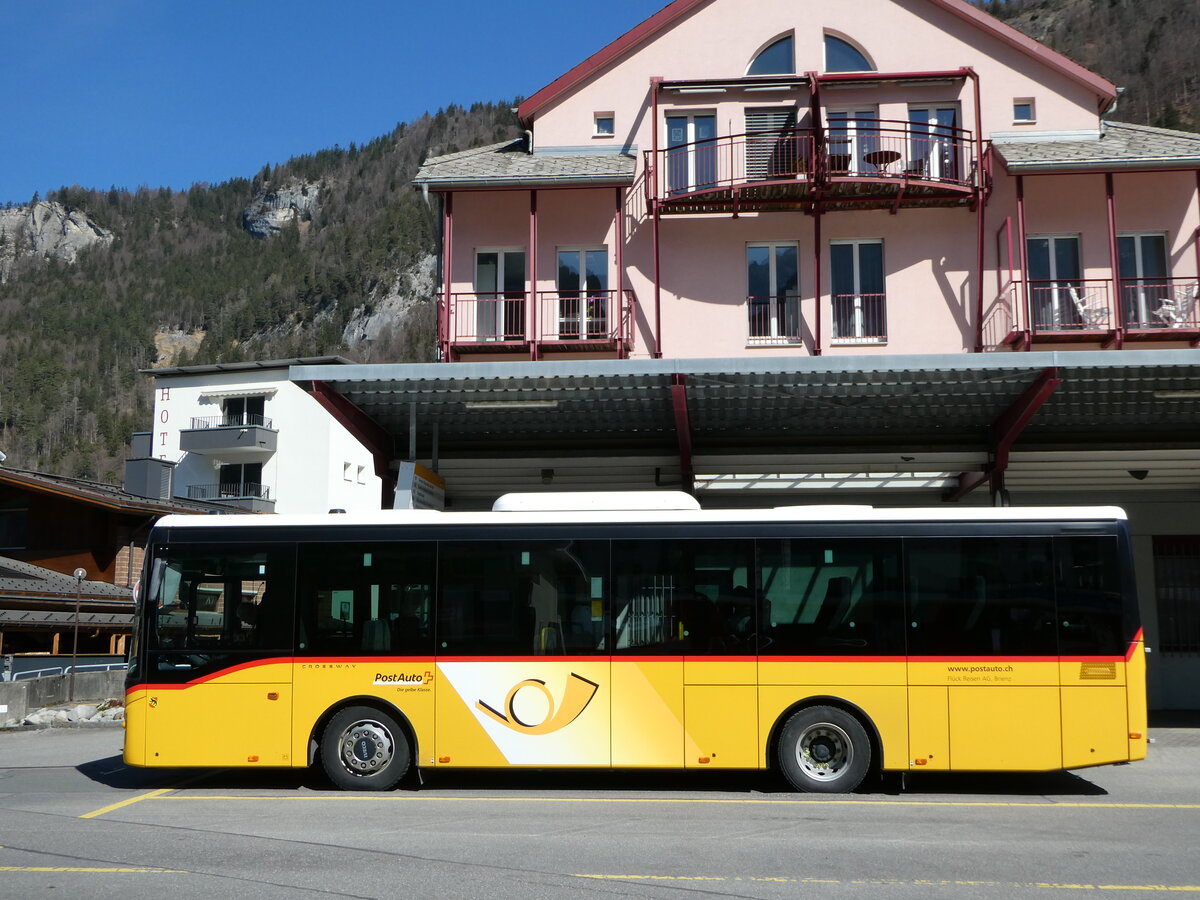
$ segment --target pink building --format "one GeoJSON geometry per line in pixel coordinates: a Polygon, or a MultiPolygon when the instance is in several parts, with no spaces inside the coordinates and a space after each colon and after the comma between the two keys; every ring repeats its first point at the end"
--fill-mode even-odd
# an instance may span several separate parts
{"type": "Polygon", "coordinates": [[[1115,122],[1119,93],[1113,84],[959,0],[853,0],[804,6],[772,0],[677,0],[521,103],[524,139],[427,160],[414,182],[444,201],[444,268],[438,331],[442,360],[792,357],[836,354],[881,355],[1076,349],[1187,348],[1200,344],[1200,136],[1115,122]]]}

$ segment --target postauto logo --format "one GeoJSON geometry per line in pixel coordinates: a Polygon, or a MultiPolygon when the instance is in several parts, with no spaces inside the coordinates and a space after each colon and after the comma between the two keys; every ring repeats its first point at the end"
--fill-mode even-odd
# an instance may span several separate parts
{"type": "Polygon", "coordinates": [[[509,691],[503,704],[503,713],[481,700],[476,701],[476,709],[513,731],[528,735],[544,735],[560,730],[570,724],[583,713],[598,689],[599,685],[575,673],[571,673],[563,693],[561,704],[557,705],[551,692],[544,681],[539,679],[526,679],[513,686],[509,691]],[[516,700],[518,693],[527,688],[543,693],[547,712],[541,722],[523,721],[516,712],[516,700]]]}
{"type": "Polygon", "coordinates": [[[382,685],[428,685],[432,683],[434,677],[432,671],[426,670],[423,674],[417,673],[375,673],[373,684],[377,686],[382,685]]]}

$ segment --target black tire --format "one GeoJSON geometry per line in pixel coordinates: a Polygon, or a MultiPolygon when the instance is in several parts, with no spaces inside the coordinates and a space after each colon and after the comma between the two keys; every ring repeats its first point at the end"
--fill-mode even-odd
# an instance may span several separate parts
{"type": "Polygon", "coordinates": [[[326,726],[321,737],[319,754],[324,770],[335,785],[346,790],[380,791],[392,789],[408,771],[412,755],[407,735],[393,716],[373,707],[356,706],[346,708],[335,715],[326,726]]]}
{"type": "Polygon", "coordinates": [[[856,789],[871,768],[871,746],[866,730],[858,719],[843,710],[828,706],[814,706],[798,711],[789,718],[781,732],[778,745],[778,758],[781,770],[794,789],[805,792],[846,793],[856,789]]]}

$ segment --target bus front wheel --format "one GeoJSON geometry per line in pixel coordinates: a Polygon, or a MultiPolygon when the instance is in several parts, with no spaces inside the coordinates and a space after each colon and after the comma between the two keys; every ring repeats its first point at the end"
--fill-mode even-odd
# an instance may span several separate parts
{"type": "Polygon", "coordinates": [[[798,791],[832,793],[849,792],[857,788],[869,770],[871,762],[871,745],[866,731],[858,719],[843,710],[829,706],[815,706],[797,711],[788,719],[781,732],[778,748],[778,757],[781,769],[790,784],[798,791]]]}
{"type": "Polygon", "coordinates": [[[393,717],[373,707],[358,706],[345,709],[336,714],[325,727],[320,744],[320,756],[324,770],[337,787],[349,790],[387,790],[395,786],[407,772],[411,758],[409,742],[403,730],[393,717]]]}

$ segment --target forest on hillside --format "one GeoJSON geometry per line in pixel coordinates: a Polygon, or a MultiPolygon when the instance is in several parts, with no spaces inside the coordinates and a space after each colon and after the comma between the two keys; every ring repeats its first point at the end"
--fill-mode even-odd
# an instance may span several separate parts
{"type": "MultiPolygon", "coordinates": [[[[265,167],[253,177],[176,191],[168,189],[98,190],[67,186],[43,198],[83,212],[117,236],[111,246],[88,249],[73,263],[25,257],[0,291],[0,444],[10,466],[101,480],[118,480],[129,435],[149,427],[149,380],[137,372],[157,363],[156,332],[203,333],[204,339],[192,352],[174,360],[175,365],[329,354],[357,355],[343,343],[343,332],[351,312],[367,310],[420,260],[437,251],[436,205],[426,204],[409,182],[424,157],[506,139],[518,133],[510,102],[449,107],[406,124],[365,145],[329,149],[265,167]],[[269,239],[253,238],[243,227],[243,212],[257,196],[297,182],[312,186],[317,198],[314,209],[269,239]]],[[[435,349],[431,297],[421,297],[401,327],[387,330],[363,352],[380,361],[429,361],[435,349]]]]}
{"type": "Polygon", "coordinates": [[[1200,130],[1200,3],[1195,0],[978,0],[981,8],[1126,89],[1113,116],[1114,120],[1192,131],[1200,130]]]}

